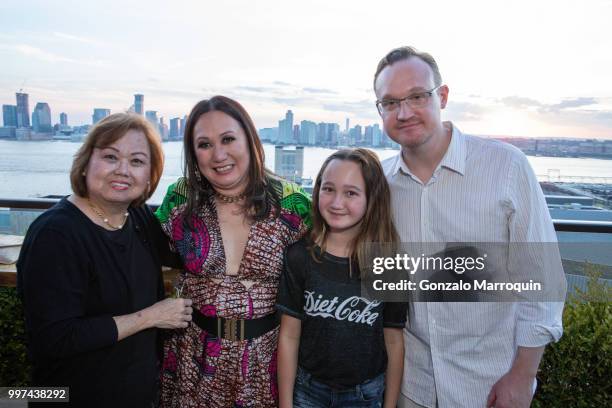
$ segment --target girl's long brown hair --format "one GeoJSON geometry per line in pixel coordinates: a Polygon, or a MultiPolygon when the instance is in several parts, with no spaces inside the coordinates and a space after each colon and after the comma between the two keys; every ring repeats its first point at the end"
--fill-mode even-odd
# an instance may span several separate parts
{"type": "MultiPolygon", "coordinates": [[[[372,151],[362,148],[338,150],[325,160],[317,176],[313,190],[312,201],[313,227],[311,231],[311,240],[321,248],[321,253],[325,252],[327,238],[329,231],[329,227],[319,211],[319,196],[323,175],[328,165],[334,160],[344,160],[353,162],[360,166],[363,179],[365,183],[367,206],[358,233],[349,245],[350,250],[349,257],[352,262],[356,261],[360,268],[366,267],[368,255],[368,244],[390,244],[393,248],[400,241],[392,220],[390,197],[390,190],[381,165],[377,157],[372,151]]],[[[313,247],[310,254],[317,260],[313,247]]]]}

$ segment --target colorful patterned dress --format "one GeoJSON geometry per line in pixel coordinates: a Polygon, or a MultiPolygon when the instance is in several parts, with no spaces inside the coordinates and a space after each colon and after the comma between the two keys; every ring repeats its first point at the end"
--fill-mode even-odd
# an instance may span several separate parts
{"type": "MultiPolygon", "coordinates": [[[[274,313],[278,286],[283,264],[283,250],[304,235],[310,223],[310,199],[297,185],[285,182],[279,183],[278,192],[281,197],[281,214],[276,218],[271,214],[267,219],[252,223],[237,276],[225,275],[225,255],[214,201],[212,197],[193,220],[194,230],[184,228],[180,215],[186,204],[187,189],[183,178],[170,186],[163,203],[156,213],[175,250],[181,255],[185,268],[181,278],[183,286],[183,296],[193,300],[193,306],[206,316],[236,319],[256,319],[274,313]],[[248,290],[242,283],[243,279],[254,283],[248,290]]],[[[276,357],[278,337],[278,328],[254,339],[233,341],[214,337],[192,322],[187,329],[174,331],[164,346],[164,357],[161,378],[161,407],[204,407],[208,408],[249,407],[273,407],[277,405],[278,394],[276,373],[277,369],[276,357]]]]}

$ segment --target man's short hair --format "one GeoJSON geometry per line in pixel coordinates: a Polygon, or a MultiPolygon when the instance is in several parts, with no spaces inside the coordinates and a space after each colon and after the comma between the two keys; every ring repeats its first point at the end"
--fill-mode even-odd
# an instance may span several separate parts
{"type": "Polygon", "coordinates": [[[415,48],[410,46],[403,46],[392,50],[383,57],[378,64],[373,83],[374,89],[376,91],[376,80],[380,73],[384,68],[393,64],[396,62],[414,57],[418,57],[419,58],[429,65],[433,73],[434,81],[434,85],[438,86],[442,84],[442,78],[437,64],[434,58],[428,53],[419,51],[415,48]]]}

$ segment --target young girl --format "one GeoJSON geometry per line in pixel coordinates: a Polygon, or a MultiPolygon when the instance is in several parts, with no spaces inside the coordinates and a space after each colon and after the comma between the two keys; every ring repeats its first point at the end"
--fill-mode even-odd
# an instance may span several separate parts
{"type": "Polygon", "coordinates": [[[367,149],[338,150],[325,161],[317,177],[313,192],[313,228],[310,236],[295,243],[286,250],[284,269],[278,293],[277,308],[282,314],[278,351],[278,374],[280,407],[381,407],[384,399],[385,407],[396,407],[403,368],[403,345],[402,330],[406,321],[406,303],[385,303],[361,297],[359,264],[365,264],[366,243],[395,243],[399,240],[391,219],[389,188],[377,157],[367,149]]]}

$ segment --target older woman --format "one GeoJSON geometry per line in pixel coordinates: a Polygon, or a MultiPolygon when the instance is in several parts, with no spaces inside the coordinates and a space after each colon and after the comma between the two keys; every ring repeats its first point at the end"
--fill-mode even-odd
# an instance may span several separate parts
{"type": "Polygon", "coordinates": [[[70,386],[70,405],[93,407],[146,407],[155,401],[157,393],[157,328],[184,328],[191,319],[191,301],[184,299],[162,299],[161,263],[171,262],[168,244],[153,214],[144,204],[156,188],[163,168],[163,157],[158,135],[142,117],[134,114],[119,113],[111,115],[95,125],[75,156],[71,171],[71,182],[74,194],[63,199],[33,222],[26,236],[18,264],[18,287],[23,297],[30,352],[33,362],[33,384],[44,386],[70,386]]]}
{"type": "Polygon", "coordinates": [[[276,354],[278,335],[278,322],[275,312],[275,302],[283,261],[283,248],[299,239],[307,230],[310,204],[309,199],[297,186],[280,180],[264,168],[264,151],[251,118],[239,103],[223,96],[217,96],[197,103],[189,116],[184,137],[185,177],[171,186],[157,215],[185,265],[181,285],[194,302],[194,322],[185,330],[175,332],[165,345],[162,381],[162,406],[167,407],[276,407],[277,396],[276,373],[276,354]]]}

